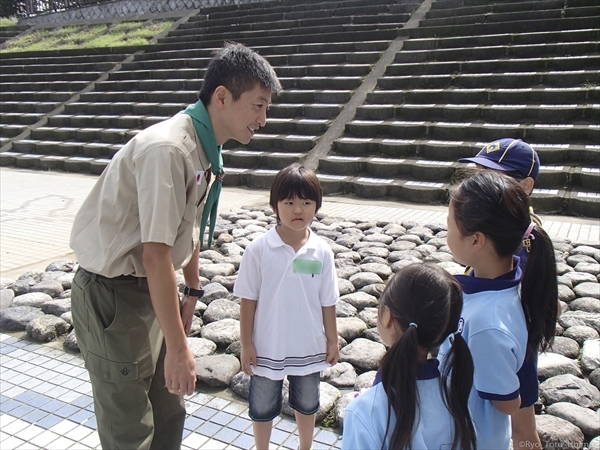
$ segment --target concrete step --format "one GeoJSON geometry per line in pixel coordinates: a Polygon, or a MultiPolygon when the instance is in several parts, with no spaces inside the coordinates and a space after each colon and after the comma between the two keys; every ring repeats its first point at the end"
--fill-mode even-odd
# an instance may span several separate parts
{"type": "MultiPolygon", "coordinates": [[[[380,137],[357,138],[349,136],[345,136],[335,141],[332,149],[335,155],[354,157],[365,157],[414,158],[419,157],[424,160],[454,162],[461,158],[475,156],[488,141],[464,140],[458,141],[454,139],[443,140],[425,139],[417,137],[410,139],[395,139],[380,137]]],[[[530,140],[532,146],[538,153],[543,164],[550,165],[579,165],[591,167],[596,167],[600,156],[600,145],[594,144],[557,144],[530,140]]]]}
{"type": "Polygon", "coordinates": [[[21,133],[27,129],[27,125],[18,124],[10,123],[11,124],[0,123],[0,137],[7,138],[13,138],[21,133]]]}
{"type": "Polygon", "coordinates": [[[127,53],[111,53],[101,52],[102,49],[95,49],[93,54],[87,49],[84,54],[73,54],[73,53],[61,55],[60,53],[48,51],[42,52],[10,53],[4,53],[0,62],[1,68],[8,67],[11,72],[42,72],[46,70],[58,67],[75,68],[81,70],[106,71],[108,66],[113,66],[117,63],[122,61],[127,57],[127,53]],[[21,66],[22,70],[17,69],[21,66]]]}
{"type": "Polygon", "coordinates": [[[321,135],[327,130],[330,120],[324,119],[307,119],[277,118],[272,118],[272,117],[267,120],[267,125],[260,131],[267,134],[317,135],[321,135]]]}
{"type": "Polygon", "coordinates": [[[41,74],[60,73],[81,72],[85,73],[92,72],[105,72],[112,69],[116,64],[113,62],[102,62],[88,63],[82,62],[78,64],[69,64],[59,65],[55,63],[41,64],[29,64],[9,65],[9,61],[4,61],[1,65],[3,75],[8,74],[41,74]]]}
{"type": "Polygon", "coordinates": [[[358,88],[362,82],[362,77],[352,76],[326,77],[309,76],[305,77],[279,77],[279,81],[284,89],[297,89],[320,90],[353,90],[358,88]]]}
{"type": "Polygon", "coordinates": [[[345,104],[334,104],[322,103],[318,104],[296,103],[275,103],[270,106],[268,117],[269,122],[271,119],[301,117],[308,119],[333,119],[338,116],[345,104]]]}
{"type": "Polygon", "coordinates": [[[97,174],[101,174],[104,169],[111,160],[104,158],[96,158],[77,156],[70,157],[38,154],[32,153],[5,152],[0,154],[0,165],[5,166],[15,166],[20,168],[50,170],[60,170],[70,172],[80,172],[97,174]]]}
{"type": "Polygon", "coordinates": [[[182,78],[165,79],[119,80],[109,80],[95,83],[96,90],[105,92],[116,91],[182,91],[182,90],[198,92],[202,83],[202,78],[188,79],[182,78]]]}
{"type": "Polygon", "coordinates": [[[31,125],[39,121],[45,115],[42,113],[33,113],[11,112],[5,112],[3,111],[0,115],[0,123],[5,124],[31,125]]]}
{"type": "Polygon", "coordinates": [[[9,92],[0,90],[0,101],[5,102],[64,102],[73,96],[77,92],[67,91],[60,92],[48,91],[14,91],[9,92]]]}
{"type": "Polygon", "coordinates": [[[458,88],[503,88],[507,89],[526,88],[542,85],[548,87],[571,87],[589,85],[600,85],[600,71],[594,70],[576,70],[574,71],[561,71],[517,72],[471,74],[460,74],[388,76],[379,79],[378,84],[379,88],[384,90],[395,89],[400,86],[406,89],[422,89],[445,88],[453,87],[458,88]]]}
{"type": "MultiPolygon", "coordinates": [[[[318,140],[318,136],[285,134],[272,134],[256,133],[249,144],[245,146],[248,150],[257,151],[293,153],[307,153],[312,149],[318,140]]],[[[239,144],[234,141],[228,141],[224,148],[230,149],[239,147],[239,144]]]]}
{"type": "Polygon", "coordinates": [[[409,29],[405,28],[400,30],[402,35],[418,38],[422,38],[481,35],[501,34],[510,33],[521,33],[542,32],[583,29],[593,29],[597,28],[598,16],[591,16],[589,17],[569,17],[553,19],[527,20],[519,20],[506,23],[478,23],[459,25],[432,26],[422,21],[420,27],[409,29]]]}
{"type": "Polygon", "coordinates": [[[41,82],[36,82],[0,83],[0,91],[4,92],[8,91],[12,92],[33,91],[44,91],[63,92],[67,91],[69,92],[82,90],[89,85],[89,81],[48,81],[50,82],[40,81],[41,82]]]}
{"type": "Polygon", "coordinates": [[[590,70],[600,67],[600,55],[593,55],[535,58],[519,58],[449,61],[433,61],[395,64],[389,65],[386,70],[386,76],[391,76],[425,74],[441,74],[507,72],[528,72],[590,70]]]}
{"type": "Polygon", "coordinates": [[[395,62],[400,63],[409,62],[409,63],[429,61],[483,60],[502,58],[537,58],[545,56],[585,55],[598,52],[600,45],[597,41],[589,41],[585,42],[559,43],[514,45],[510,46],[505,45],[457,48],[453,49],[448,48],[431,50],[403,50],[396,55],[395,62]]]}
{"type": "Polygon", "coordinates": [[[364,105],[358,108],[356,118],[368,120],[381,120],[393,119],[413,121],[417,120],[434,121],[486,121],[497,122],[516,121],[533,124],[576,123],[580,121],[595,123],[600,119],[600,104],[528,104],[524,103],[499,105],[495,104],[420,104],[405,103],[401,105],[389,104],[364,105]]]}
{"type": "Polygon", "coordinates": [[[568,144],[575,142],[586,144],[595,144],[600,141],[600,125],[552,124],[502,123],[445,122],[375,120],[377,121],[354,120],[346,125],[346,133],[354,137],[367,138],[375,136],[382,137],[409,139],[426,137],[430,139],[439,140],[455,139],[458,134],[464,139],[490,142],[502,135],[525,140],[527,142],[541,142],[545,143],[568,144]]]}
{"type": "Polygon", "coordinates": [[[0,83],[21,83],[44,82],[55,82],[78,81],[86,81],[90,82],[97,79],[102,74],[98,72],[65,72],[63,73],[38,73],[8,74],[4,73],[0,74],[0,83]]]}
{"type": "Polygon", "coordinates": [[[31,130],[30,139],[44,141],[55,141],[59,142],[70,141],[85,142],[89,143],[93,142],[111,144],[125,144],[132,136],[129,128],[113,128],[91,127],[53,127],[45,126],[31,130]]]}
{"type": "Polygon", "coordinates": [[[571,30],[513,33],[474,35],[468,34],[463,36],[436,38],[414,38],[404,41],[403,50],[416,50],[450,48],[472,47],[506,45],[515,45],[540,44],[597,41],[600,34],[600,29],[575,29],[571,30]]]}
{"type": "Polygon", "coordinates": [[[25,102],[13,101],[2,101],[2,115],[6,112],[27,114],[32,113],[41,113],[39,114],[47,113],[55,109],[61,102],[37,102],[29,101],[25,102]]]}
{"type": "Polygon", "coordinates": [[[480,103],[492,105],[499,104],[511,104],[541,102],[545,104],[578,103],[589,103],[600,102],[600,87],[582,87],[555,88],[532,87],[516,89],[506,88],[493,89],[481,88],[470,89],[466,88],[434,89],[396,90],[377,90],[369,93],[366,100],[370,104],[385,104],[391,102],[401,104],[405,102],[427,104],[437,103],[458,104],[480,103]]]}
{"type": "Polygon", "coordinates": [[[335,103],[343,104],[347,103],[351,98],[353,92],[349,90],[306,90],[286,89],[277,97],[275,101],[277,104],[292,103],[304,103],[337,104],[335,103]]]}
{"type": "Polygon", "coordinates": [[[563,0],[553,0],[549,1],[530,1],[508,2],[486,2],[485,4],[473,5],[466,3],[459,4],[455,2],[452,7],[443,7],[436,2],[428,12],[426,16],[430,19],[450,17],[458,15],[463,16],[467,15],[486,14],[494,14],[510,12],[520,12],[537,11],[543,9],[562,9],[565,5],[563,0]]]}
{"type": "Polygon", "coordinates": [[[262,168],[266,169],[279,170],[295,162],[302,160],[306,157],[306,153],[271,152],[247,150],[243,148],[237,149],[223,149],[223,159],[227,174],[238,169],[255,169],[262,168]]]}

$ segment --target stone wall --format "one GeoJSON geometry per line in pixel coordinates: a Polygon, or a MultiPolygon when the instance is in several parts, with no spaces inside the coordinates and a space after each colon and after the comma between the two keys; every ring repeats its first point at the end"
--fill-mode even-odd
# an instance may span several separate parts
{"type": "Polygon", "coordinates": [[[117,0],[117,1],[94,5],[81,8],[46,14],[20,19],[19,24],[26,25],[59,24],[86,21],[101,21],[106,19],[123,18],[134,18],[139,16],[158,15],[172,15],[176,12],[209,7],[232,5],[236,4],[253,3],[265,0],[152,0],[143,2],[131,0],[117,0]]]}

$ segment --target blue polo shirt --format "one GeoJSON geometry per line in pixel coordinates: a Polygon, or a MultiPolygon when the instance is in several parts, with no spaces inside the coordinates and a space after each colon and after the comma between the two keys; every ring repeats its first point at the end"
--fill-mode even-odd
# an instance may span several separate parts
{"type": "MultiPolygon", "coordinates": [[[[496,409],[491,400],[509,401],[520,396],[520,382],[517,374],[525,359],[528,333],[524,314],[520,299],[520,282],[522,274],[519,265],[518,257],[514,257],[515,269],[495,279],[476,278],[473,274],[456,276],[463,288],[463,306],[459,328],[471,351],[474,363],[474,384],[469,400],[469,409],[476,429],[478,449],[508,449],[510,444],[510,418],[496,409]]],[[[450,348],[450,340],[446,339],[440,348],[439,357],[442,363],[450,348]]]]}

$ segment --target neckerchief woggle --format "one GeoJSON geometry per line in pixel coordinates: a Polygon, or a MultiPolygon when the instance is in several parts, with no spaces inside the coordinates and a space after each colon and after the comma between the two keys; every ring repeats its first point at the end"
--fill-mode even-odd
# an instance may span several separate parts
{"type": "Polygon", "coordinates": [[[215,176],[215,180],[212,185],[207,198],[202,215],[200,226],[200,247],[202,248],[205,229],[210,217],[209,230],[206,249],[211,247],[217,216],[218,204],[222,186],[222,181],[225,174],[223,168],[222,149],[222,145],[217,145],[215,136],[210,117],[202,101],[198,100],[194,105],[190,105],[181,113],[189,115],[193,119],[193,123],[200,140],[205,153],[211,165],[211,171],[215,176]]]}

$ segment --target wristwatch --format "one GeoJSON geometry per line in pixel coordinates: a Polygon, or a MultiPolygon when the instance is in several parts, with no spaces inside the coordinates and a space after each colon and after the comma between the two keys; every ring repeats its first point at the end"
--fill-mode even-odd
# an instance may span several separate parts
{"type": "Polygon", "coordinates": [[[200,298],[204,295],[204,291],[201,289],[194,289],[187,286],[184,286],[183,293],[184,296],[191,296],[200,298]]]}

